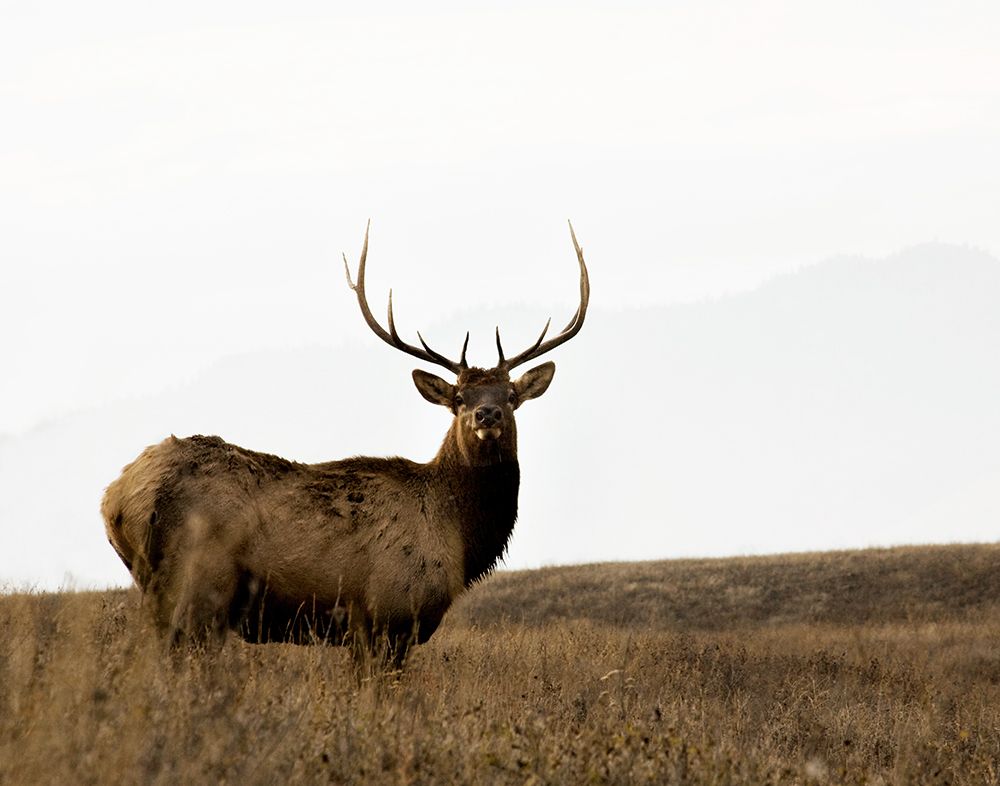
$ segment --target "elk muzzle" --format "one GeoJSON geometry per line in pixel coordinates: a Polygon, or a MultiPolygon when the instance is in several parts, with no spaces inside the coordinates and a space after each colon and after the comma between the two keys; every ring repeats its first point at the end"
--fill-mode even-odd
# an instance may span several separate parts
{"type": "Polygon", "coordinates": [[[498,405],[484,404],[476,408],[474,412],[475,432],[479,440],[498,439],[502,433],[503,411],[498,405]]]}

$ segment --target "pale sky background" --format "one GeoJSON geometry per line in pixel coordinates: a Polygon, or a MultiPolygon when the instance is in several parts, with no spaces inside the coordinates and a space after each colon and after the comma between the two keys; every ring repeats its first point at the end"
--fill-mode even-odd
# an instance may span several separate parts
{"type": "MultiPolygon", "coordinates": [[[[566,408],[614,372],[642,390],[643,367],[689,339],[664,332],[603,345],[596,322],[755,289],[777,274],[845,256],[880,258],[933,241],[1000,254],[1000,5],[994,2],[779,2],[614,3],[396,4],[298,4],[295,12],[265,4],[38,3],[0,10],[0,447],[7,445],[0,468],[0,511],[4,542],[0,578],[51,585],[67,575],[92,583],[127,581],[120,569],[91,561],[88,537],[109,553],[96,512],[102,487],[146,444],[191,424],[252,447],[312,461],[360,452],[430,458],[447,423],[411,390],[410,362],[370,336],[343,281],[341,250],[356,264],[366,219],[373,218],[368,292],[378,311],[391,284],[401,331],[421,329],[437,349],[456,353],[464,326],[472,329],[471,360],[492,365],[491,326],[500,320],[510,349],[532,339],[549,312],[562,325],[575,306],[577,273],[564,220],[572,218],[591,267],[592,320],[562,356],[553,392],[525,411],[521,445],[548,451],[532,469],[539,484],[588,431],[580,422],[571,440],[546,430],[555,407],[566,408]],[[274,411],[248,410],[233,426],[194,400],[184,414],[153,414],[237,358],[261,352],[314,364],[285,363],[274,411]],[[39,445],[74,456],[74,423],[103,411],[123,446],[93,462],[94,495],[52,510],[62,475],[82,476],[65,457],[55,472],[39,445]],[[405,412],[397,433],[338,443],[356,420],[382,421],[387,408],[405,412]],[[330,358],[333,382],[307,411],[298,405],[318,357],[330,358]],[[144,405],[148,413],[131,432],[114,412],[144,405]],[[312,435],[321,424],[328,449],[294,438],[296,424],[312,435]],[[252,430],[284,416],[283,439],[252,430]],[[42,534],[20,553],[25,530],[42,534]]],[[[556,521],[559,499],[522,498],[522,526],[544,509],[548,531],[575,543],[565,560],[557,539],[515,542],[508,565],[726,552],[705,543],[674,547],[668,520],[634,531],[627,549],[587,533],[608,523],[556,521]]],[[[733,539],[721,521],[701,521],[730,552],[908,541],[906,530],[879,533],[865,523],[854,539],[802,541],[793,533],[733,539]]],[[[920,530],[923,540],[982,538],[992,532],[978,513],[968,529],[920,530]]],[[[634,398],[593,405],[634,429],[634,398]]],[[[990,510],[991,482],[978,477],[980,510],[990,510]]],[[[671,443],[674,459],[697,446],[671,443]]]]}

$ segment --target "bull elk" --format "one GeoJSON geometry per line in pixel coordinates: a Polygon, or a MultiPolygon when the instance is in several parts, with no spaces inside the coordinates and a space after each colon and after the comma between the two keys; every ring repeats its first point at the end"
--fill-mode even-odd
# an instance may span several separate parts
{"type": "Polygon", "coordinates": [[[498,364],[488,370],[467,365],[468,332],[457,363],[432,349],[417,332],[421,347],[405,343],[397,333],[389,294],[388,331],[373,317],[365,293],[367,229],[355,284],[344,256],[345,272],[367,325],[386,344],[457,375],[456,384],[419,369],[411,373],[421,396],[452,411],[453,421],[436,456],[425,465],[401,458],[358,457],[306,465],[232,445],[215,436],[170,437],[144,450],[106,490],[101,507],[109,541],[147,598],[158,627],[170,641],[219,639],[231,628],[251,642],[272,641],[350,643],[357,655],[381,640],[389,657],[399,664],[412,643],[427,641],[456,597],[493,569],[504,553],[516,519],[519,478],[515,410],[524,402],[544,394],[554,376],[555,364],[545,361],[512,381],[510,371],[572,339],[583,326],[589,299],[589,281],[584,256],[570,225],[580,271],[580,304],[561,333],[546,340],[549,322],[533,345],[511,358],[505,357],[497,328],[498,364]]]}

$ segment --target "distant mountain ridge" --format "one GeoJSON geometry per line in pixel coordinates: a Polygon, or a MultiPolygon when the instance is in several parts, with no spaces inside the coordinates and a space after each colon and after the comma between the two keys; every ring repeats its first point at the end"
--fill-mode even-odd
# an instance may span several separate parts
{"type": "MultiPolygon", "coordinates": [[[[995,541],[1000,522],[1000,261],[981,250],[929,243],[880,260],[838,259],[774,278],[753,291],[699,303],[622,311],[601,310],[598,291],[582,335],[553,354],[558,370],[551,391],[519,412],[522,473],[521,517],[510,553],[512,566],[694,555],[715,555],[959,540],[995,541]]],[[[306,461],[360,454],[399,454],[423,461],[433,455],[447,426],[447,414],[422,402],[408,379],[411,363],[372,343],[260,353],[225,359],[190,383],[147,399],[119,402],[53,422],[22,435],[0,439],[0,580],[57,586],[67,572],[86,584],[128,580],[104,539],[97,511],[101,490],[142,447],[172,433],[217,433],[230,441],[306,461]]],[[[477,312],[476,317],[532,332],[541,318],[537,309],[503,309],[503,313],[477,312]]],[[[434,336],[463,335],[470,319],[459,315],[432,327],[434,336]]],[[[490,362],[487,337],[477,332],[473,362],[490,362]]]]}

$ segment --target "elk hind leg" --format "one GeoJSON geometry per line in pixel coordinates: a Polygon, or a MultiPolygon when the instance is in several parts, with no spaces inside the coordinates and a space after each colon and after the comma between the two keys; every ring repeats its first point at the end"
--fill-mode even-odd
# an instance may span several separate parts
{"type": "Polygon", "coordinates": [[[240,572],[233,551],[208,520],[199,515],[192,515],[187,522],[187,537],[176,564],[174,593],[169,626],[171,643],[178,643],[183,639],[195,644],[221,643],[227,629],[233,602],[238,590],[240,572]]]}

